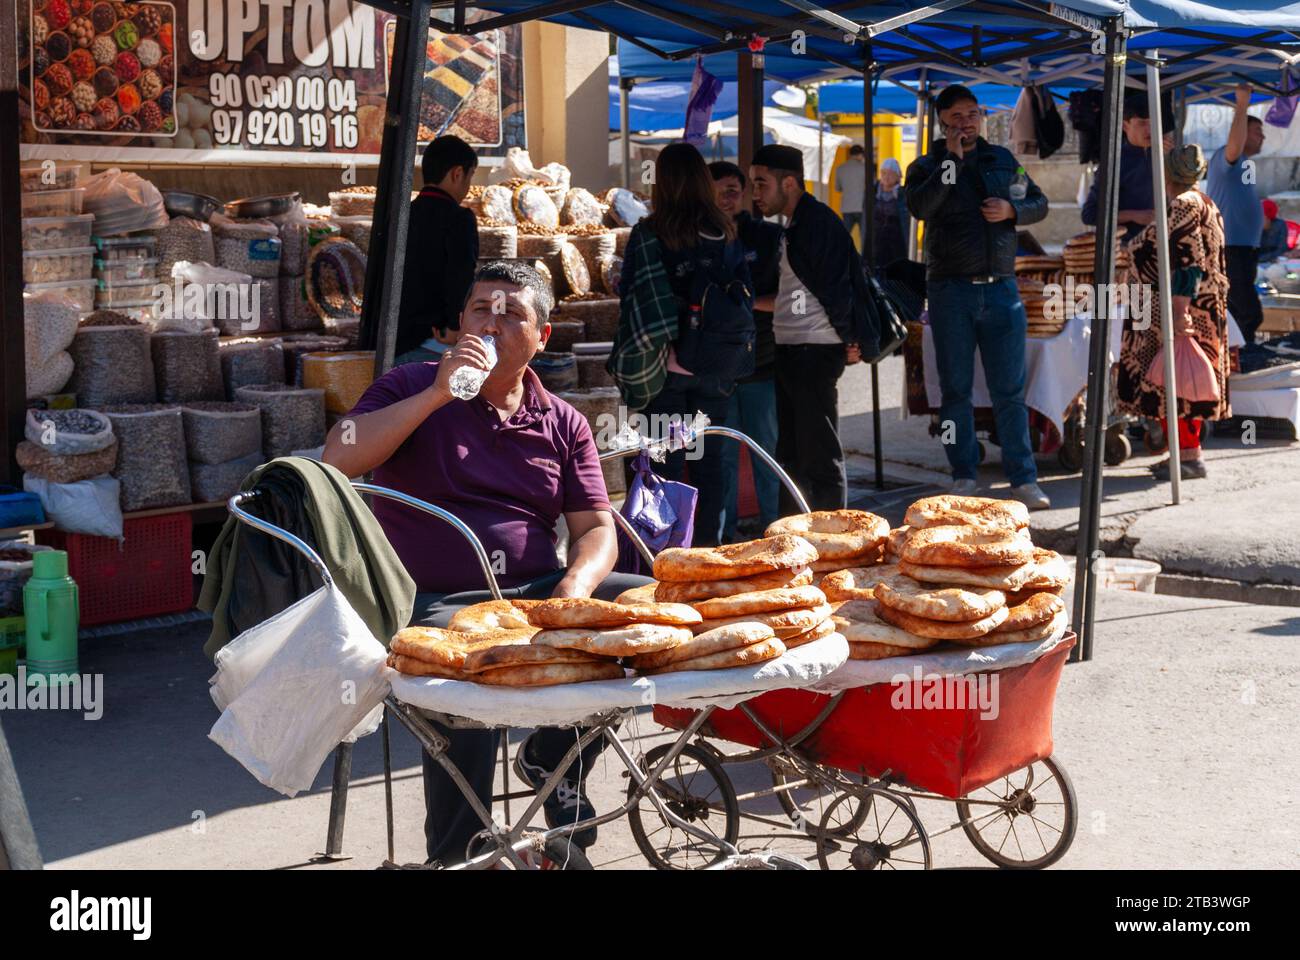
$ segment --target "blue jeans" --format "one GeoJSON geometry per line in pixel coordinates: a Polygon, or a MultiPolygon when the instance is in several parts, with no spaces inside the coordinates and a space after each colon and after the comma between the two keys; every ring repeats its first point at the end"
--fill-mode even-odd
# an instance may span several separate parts
{"type": "Polygon", "coordinates": [[[928,284],[929,316],[942,395],[940,418],[942,429],[950,420],[955,426],[955,442],[943,445],[955,479],[973,479],[977,476],[978,450],[971,399],[974,371],[974,353],[978,346],[992,403],[1005,474],[1013,486],[1035,482],[1037,475],[1029,438],[1028,413],[1024,401],[1026,374],[1025,345],[1027,320],[1014,278],[1005,278],[989,284],[976,284],[962,278],[931,280],[928,284]]]}
{"type": "Polygon", "coordinates": [[[863,214],[861,208],[851,211],[847,210],[841,213],[841,217],[847,230],[851,234],[855,223],[859,230],[860,239],[865,236],[863,214]]]}
{"type": "MultiPolygon", "coordinates": [[[[727,417],[727,425],[746,434],[771,455],[776,455],[777,426],[775,382],[772,378],[760,381],[739,384],[731,397],[727,417]]],[[[724,483],[723,503],[726,514],[724,525],[724,542],[734,541],[737,535],[738,509],[738,476],[740,443],[724,442],[722,448],[724,483]]],[[[764,528],[778,518],[780,481],[770,469],[751,453],[754,484],[759,508],[759,518],[764,528]]]]}

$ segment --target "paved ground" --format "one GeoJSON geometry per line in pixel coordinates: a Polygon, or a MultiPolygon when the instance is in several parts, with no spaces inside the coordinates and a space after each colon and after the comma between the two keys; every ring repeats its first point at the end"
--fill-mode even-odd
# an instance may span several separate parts
{"type": "MultiPolygon", "coordinates": [[[[1138,443],[1135,456],[1119,467],[1106,467],[1103,489],[1101,548],[1109,555],[1139,557],[1159,561],[1167,572],[1253,584],[1300,585],[1300,540],[1293,532],[1300,528],[1300,445],[1275,440],[1246,444],[1236,437],[1210,437],[1205,448],[1209,477],[1182,483],[1182,504],[1171,506],[1169,484],[1155,484],[1146,467],[1162,458],[1146,454],[1138,443]]],[[[920,482],[946,483],[948,474],[942,445],[928,434],[928,417],[902,417],[902,358],[892,358],[881,365],[882,438],[887,474],[920,482]]],[[[1041,484],[1053,499],[1054,509],[1033,514],[1032,525],[1036,541],[1070,554],[1076,551],[1080,491],[1077,474],[1067,474],[1052,456],[1039,459],[1041,484]]],[[[873,444],[870,386],[865,370],[852,368],[841,382],[841,430],[846,448],[858,456],[855,469],[869,474],[873,444]]],[[[981,470],[981,482],[996,494],[1007,486],[997,462],[998,448],[989,444],[990,459],[981,470]]],[[[1300,603],[1289,591],[1273,591],[1269,602],[1300,603]]]]}
{"type": "MultiPolygon", "coordinates": [[[[1300,854],[1300,806],[1294,786],[1300,776],[1293,726],[1300,709],[1300,615],[1294,609],[1102,591],[1094,662],[1065,667],[1055,714],[1056,753],[1069,768],[1079,799],[1079,836],[1060,866],[1073,868],[1290,867],[1300,854]]],[[[313,791],[290,801],[264,789],[205,737],[216,715],[205,689],[211,669],[199,651],[207,627],[195,626],[92,640],[83,644],[83,668],[107,675],[104,718],[92,723],[66,713],[6,713],[0,716],[16,761],[43,854],[54,868],[374,868],[386,856],[379,737],[364,739],[357,748],[346,841],[352,861],[313,867],[306,864],[324,845],[330,769],[323,770],[313,791]]],[[[397,856],[407,862],[421,857],[423,808],[415,743],[403,731],[395,734],[397,856]]],[[[592,858],[600,865],[644,867],[624,821],[603,829],[592,858]]],[[[934,840],[936,866],[983,866],[983,862],[958,831],[934,840]]],[[[601,761],[592,775],[592,793],[600,808],[609,810],[626,786],[614,760],[601,761]]],[[[933,834],[953,824],[953,807],[945,802],[920,801],[921,818],[933,834]]],[[[749,845],[771,845],[811,856],[811,843],[776,840],[761,825],[749,845]]],[[[763,769],[732,770],[740,790],[766,783],[763,769]]],[[[646,749],[658,727],[642,715],[628,732],[650,737],[638,744],[646,749]]],[[[750,811],[777,813],[769,799],[749,804],[750,811]]]]}

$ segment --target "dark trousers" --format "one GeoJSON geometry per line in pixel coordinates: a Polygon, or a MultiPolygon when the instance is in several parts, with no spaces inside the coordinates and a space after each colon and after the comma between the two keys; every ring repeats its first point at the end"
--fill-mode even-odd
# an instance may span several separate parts
{"type": "Polygon", "coordinates": [[[1229,245],[1225,247],[1226,266],[1229,283],[1228,306],[1247,344],[1255,343],[1255,335],[1263,320],[1262,309],[1256,286],[1259,249],[1255,247],[1229,245]]]}
{"type": "MultiPolygon", "coordinates": [[[[777,459],[803,493],[812,510],[844,509],[848,504],[843,452],[838,433],[838,380],[845,370],[845,348],[843,344],[823,345],[778,345],[775,349],[775,374],[778,430],[777,459]]],[[[782,516],[799,511],[789,492],[782,485],[780,502],[782,516]]]]}
{"type": "Polygon", "coordinates": [[[1024,402],[1026,373],[1025,343],[1027,319],[1014,278],[978,285],[961,277],[929,281],[927,292],[929,316],[942,395],[940,416],[944,446],[955,479],[976,479],[979,459],[972,401],[975,350],[979,351],[997,427],[1004,472],[1013,487],[1037,481],[1037,474],[1029,436],[1027,407],[1024,402]]]}
{"type": "MultiPolygon", "coordinates": [[[[463,862],[470,839],[486,827],[439,763],[422,753],[426,810],[425,833],[428,859],[448,865],[463,862]]],[[[446,756],[456,765],[485,807],[491,809],[499,730],[452,730],[434,722],[434,727],[450,741],[446,756]]],[[[472,591],[453,594],[417,594],[412,624],[445,627],[455,612],[465,606],[493,599],[487,591],[472,591]]],[[[540,728],[533,740],[532,758],[553,771],[582,732],[571,728],[540,728]]],[[[519,598],[546,599],[566,571],[560,570],[501,593],[507,599],[519,598]]],[[[646,577],[615,573],[606,578],[592,595],[599,599],[613,600],[625,590],[649,582],[646,577]]],[[[567,776],[575,780],[585,777],[606,744],[602,736],[593,741],[569,769],[567,776]]]]}
{"type": "MultiPolygon", "coordinates": [[[[696,546],[715,546],[722,542],[726,488],[723,473],[722,445],[734,441],[714,437],[698,439],[692,449],[669,454],[664,463],[653,463],[654,472],[668,480],[682,481],[689,463],[690,484],[698,490],[692,543],[696,546]]],[[[701,390],[698,377],[669,373],[662,391],[641,413],[649,419],[651,435],[657,439],[667,435],[669,417],[692,417],[703,412],[714,426],[726,426],[730,398],[701,390]]]]}

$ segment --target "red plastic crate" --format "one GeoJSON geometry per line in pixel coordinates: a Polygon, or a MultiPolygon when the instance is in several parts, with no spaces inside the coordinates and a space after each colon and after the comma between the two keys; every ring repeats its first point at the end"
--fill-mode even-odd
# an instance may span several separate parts
{"type": "Polygon", "coordinates": [[[124,543],[111,538],[51,530],[37,531],[37,541],[68,552],[69,574],[79,585],[81,625],[87,626],[125,621],[188,610],[194,606],[194,591],[191,567],[192,519],[188,511],[151,517],[127,519],[124,524],[124,543]]]}
{"type": "MultiPolygon", "coordinates": [[[[1068,639],[1032,663],[998,671],[998,715],[983,719],[977,706],[930,709],[896,709],[894,703],[895,685],[886,683],[849,690],[832,713],[796,750],[814,761],[846,771],[879,776],[888,771],[907,785],[955,799],[1052,754],[1052,717],[1055,694],[1064,662],[1075,640],[1068,639]]],[[[805,728],[825,706],[829,697],[799,689],[770,691],[747,702],[749,707],[775,734],[789,738],[805,728]]],[[[772,746],[742,711],[716,709],[701,728],[702,735],[754,747],[772,746]]],[[[696,715],[691,709],[655,706],[655,722],[682,730],[696,715]]],[[[922,686],[912,681],[912,702],[921,702],[922,686]]]]}

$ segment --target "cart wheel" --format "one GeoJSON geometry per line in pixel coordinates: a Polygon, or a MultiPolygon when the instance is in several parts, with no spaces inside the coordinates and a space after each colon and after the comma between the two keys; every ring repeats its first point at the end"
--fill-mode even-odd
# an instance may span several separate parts
{"type": "MultiPolygon", "coordinates": [[[[694,827],[734,846],[739,838],[740,812],[734,788],[721,763],[703,748],[690,743],[683,749],[652,789],[670,812],[694,827]]],[[[719,863],[727,856],[722,847],[697,838],[663,818],[648,796],[644,795],[629,809],[628,820],[636,844],[651,866],[661,870],[699,869],[719,863]]],[[[646,752],[643,767],[645,771],[652,770],[673,745],[663,744],[646,752]]],[[[637,788],[635,782],[629,784],[629,799],[637,788]]]]}
{"type": "MultiPolygon", "coordinates": [[[[811,835],[817,830],[824,819],[826,811],[839,794],[830,784],[815,780],[808,785],[780,791],[776,795],[779,803],[790,820],[800,829],[811,835]]],[[[807,779],[786,760],[778,756],[771,759],[768,764],[774,787],[779,788],[789,782],[807,779]]],[[[856,829],[864,821],[870,810],[871,797],[859,795],[858,811],[850,816],[847,809],[840,814],[847,821],[840,827],[847,832],[856,829]]]]}
{"type": "Polygon", "coordinates": [[[1127,436],[1120,430],[1112,429],[1107,431],[1104,444],[1104,463],[1109,466],[1117,466],[1124,463],[1132,454],[1132,448],[1127,436]]]}
{"type": "Polygon", "coordinates": [[[1145,429],[1143,437],[1144,445],[1148,451],[1153,454],[1159,454],[1165,452],[1168,446],[1167,438],[1163,430],[1157,424],[1149,426],[1145,429]]]}
{"type": "Polygon", "coordinates": [[[1081,469],[1083,461],[1083,448],[1081,444],[1073,443],[1068,436],[1058,450],[1057,455],[1058,461],[1063,468],[1070,472],[1076,472],[1081,469]]]}
{"type": "Polygon", "coordinates": [[[895,870],[906,869],[930,869],[932,863],[930,845],[925,829],[909,804],[888,790],[864,787],[862,793],[871,795],[868,799],[850,792],[841,795],[825,812],[817,839],[817,854],[821,869],[895,870]],[[860,806],[869,806],[869,814],[859,826],[852,823],[860,806]]]}
{"type": "Polygon", "coordinates": [[[1072,784],[1060,763],[1048,757],[980,789],[956,802],[963,830],[979,853],[998,866],[1011,869],[1044,869],[1061,858],[1071,845],[1077,826],[1077,802],[1072,784]]]}

